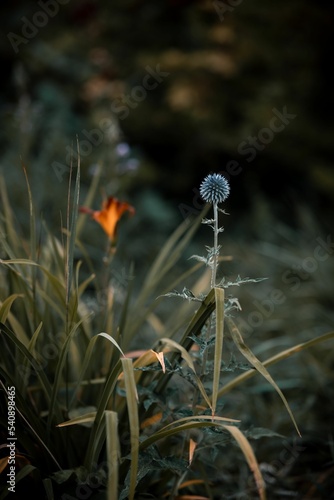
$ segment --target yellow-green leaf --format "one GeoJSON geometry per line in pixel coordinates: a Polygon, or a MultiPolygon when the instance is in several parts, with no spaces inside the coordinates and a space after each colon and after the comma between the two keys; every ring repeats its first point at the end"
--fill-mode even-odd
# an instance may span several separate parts
{"type": "Polygon", "coordinates": [[[236,345],[239,350],[244,356],[268,382],[272,385],[281,398],[300,437],[301,436],[300,432],[294,417],[287,401],[284,395],[265,367],[252,352],[245,343],[239,330],[231,318],[226,318],[232,337],[236,345]]]}
{"type": "Polygon", "coordinates": [[[224,289],[220,288],[215,288],[216,319],[216,334],[215,341],[214,364],[213,380],[212,393],[212,413],[215,414],[217,402],[218,393],[219,389],[220,375],[222,354],[223,345],[224,329],[224,289]]]}
{"type": "Polygon", "coordinates": [[[232,436],[234,437],[243,453],[250,468],[254,476],[257,487],[259,494],[261,500],[266,500],[265,484],[257,461],[253,450],[248,440],[240,430],[238,427],[225,425],[224,428],[229,431],[232,436]]]}

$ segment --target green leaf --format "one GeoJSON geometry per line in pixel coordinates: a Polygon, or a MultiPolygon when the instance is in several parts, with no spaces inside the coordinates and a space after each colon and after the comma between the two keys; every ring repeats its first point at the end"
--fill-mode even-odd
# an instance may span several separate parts
{"type": "MultiPolygon", "coordinates": [[[[194,341],[190,336],[196,336],[200,335],[201,331],[207,320],[210,316],[214,310],[215,306],[215,293],[213,288],[205,298],[201,304],[201,305],[194,315],[184,333],[182,338],[179,343],[186,351],[189,351],[194,341]]],[[[169,377],[164,376],[157,385],[156,390],[157,394],[161,392],[169,381],[169,377]]],[[[171,359],[171,363],[175,362],[180,355],[175,354],[171,359]]],[[[211,402],[210,405],[211,408],[211,402]]]]}
{"type": "Polygon", "coordinates": [[[41,321],[40,323],[33,334],[28,346],[28,350],[33,354],[37,340],[43,324],[41,321]]]}
{"type": "Polygon", "coordinates": [[[11,295],[4,300],[1,306],[0,311],[0,322],[5,323],[6,321],[12,305],[15,300],[20,297],[25,297],[23,296],[25,295],[16,293],[11,295]]]}
{"type": "Polygon", "coordinates": [[[43,368],[37,360],[33,356],[25,346],[17,339],[15,335],[6,325],[0,324],[0,334],[3,332],[18,349],[31,365],[35,372],[37,377],[38,377],[45,396],[48,402],[50,399],[50,395],[52,391],[51,386],[47,378],[43,368]]]}
{"type": "Polygon", "coordinates": [[[66,267],[66,303],[69,304],[72,281],[75,243],[76,237],[76,226],[78,214],[80,186],[80,155],[78,137],[77,139],[78,158],[77,171],[74,189],[72,207],[72,211],[70,208],[71,205],[70,200],[71,183],[73,167],[72,162],[70,169],[70,178],[68,192],[67,217],[67,244],[66,267]]]}
{"type": "Polygon", "coordinates": [[[108,463],[108,471],[107,494],[107,498],[111,500],[118,498],[118,492],[120,448],[119,438],[118,431],[118,416],[117,412],[111,411],[105,411],[106,427],[106,451],[108,463]]]}
{"type": "Polygon", "coordinates": [[[261,500],[266,500],[265,484],[257,461],[253,450],[249,442],[245,436],[238,427],[225,425],[224,428],[229,431],[232,436],[234,437],[243,453],[250,468],[254,476],[257,487],[259,494],[261,500]]]}
{"type": "Polygon", "coordinates": [[[141,451],[145,449],[149,446],[155,443],[161,439],[170,437],[178,433],[183,431],[197,428],[208,427],[218,427],[225,428],[225,421],[233,422],[237,422],[239,421],[223,417],[204,415],[196,415],[193,416],[182,418],[171,423],[165,426],[161,429],[150,436],[140,443],[140,449],[141,451]]]}
{"type": "Polygon", "coordinates": [[[44,479],[43,480],[43,484],[46,494],[46,500],[55,500],[53,488],[51,479],[50,478],[46,478],[44,479]]]}
{"type": "Polygon", "coordinates": [[[99,450],[103,443],[103,431],[105,423],[104,413],[106,409],[109,400],[112,395],[117,382],[118,377],[122,370],[122,366],[120,360],[119,360],[111,371],[108,376],[101,396],[99,400],[95,420],[91,432],[89,442],[87,448],[85,460],[85,466],[90,470],[94,462],[97,463],[98,459],[99,450]]]}
{"type": "MultiPolygon", "coordinates": [[[[29,342],[28,347],[27,347],[32,356],[34,356],[34,352],[36,343],[40,332],[43,325],[42,321],[35,331],[32,337],[29,342]]],[[[26,386],[29,379],[29,369],[27,370],[29,363],[27,358],[24,358],[23,361],[22,365],[23,365],[22,373],[27,374],[23,378],[22,385],[23,391],[25,394],[26,390],[26,386]]]]}
{"type": "Polygon", "coordinates": [[[73,393],[71,400],[69,404],[69,409],[71,409],[75,402],[77,391],[82,382],[87,370],[92,364],[91,362],[93,354],[93,350],[98,336],[94,336],[90,341],[86,350],[84,358],[82,362],[81,367],[80,373],[77,379],[76,384],[74,388],[73,393]]]}
{"type": "Polygon", "coordinates": [[[175,350],[180,352],[181,356],[192,371],[195,377],[197,385],[204,399],[208,405],[213,412],[213,409],[209,398],[206,393],[205,389],[201,381],[196,372],[194,364],[192,359],[190,355],[185,348],[173,340],[168,338],[162,338],[159,342],[166,344],[171,350],[175,350]]]}
{"type": "Polygon", "coordinates": [[[127,404],[130,429],[131,455],[130,483],[129,490],[129,499],[133,500],[135,493],[137,479],[137,475],[139,459],[139,427],[138,404],[138,398],[132,360],[127,358],[123,358],[121,359],[123,370],[127,404]]]}
{"type": "Polygon", "coordinates": [[[232,319],[228,317],[226,320],[229,326],[230,331],[234,342],[239,350],[244,356],[256,369],[274,388],[281,398],[300,437],[301,436],[300,432],[291,410],[287,401],[284,395],[265,367],[252,352],[244,342],[241,334],[239,330],[232,319]]]}
{"type": "Polygon", "coordinates": [[[57,364],[55,375],[52,387],[49,409],[48,419],[48,423],[47,428],[49,433],[51,428],[51,427],[54,416],[54,408],[56,404],[57,399],[61,382],[62,381],[63,371],[70,345],[73,337],[76,332],[78,327],[84,320],[84,317],[80,321],[75,324],[69,333],[62,347],[57,364]]]}
{"type": "Polygon", "coordinates": [[[86,413],[85,414],[74,417],[69,420],[60,423],[55,426],[57,427],[65,427],[74,425],[90,423],[94,421],[96,416],[96,411],[92,412],[86,413]]]}
{"type": "Polygon", "coordinates": [[[0,258],[0,262],[14,270],[22,280],[26,286],[27,290],[27,295],[30,295],[30,290],[31,288],[30,283],[25,276],[21,273],[20,266],[36,266],[45,274],[48,279],[48,281],[52,286],[58,299],[60,300],[62,304],[65,304],[64,290],[64,286],[62,282],[55,276],[45,267],[29,259],[17,259],[1,260],[0,258]]]}
{"type": "Polygon", "coordinates": [[[215,288],[216,319],[216,328],[214,360],[213,382],[212,389],[212,412],[214,416],[216,410],[217,400],[219,388],[221,368],[221,363],[223,346],[224,328],[224,290],[219,288],[215,288]]]}
{"type": "Polygon", "coordinates": [[[260,427],[254,427],[256,428],[251,428],[244,432],[247,438],[255,439],[259,439],[265,437],[277,437],[281,438],[285,437],[283,435],[269,429],[264,428],[260,427]]]}
{"type": "Polygon", "coordinates": [[[124,353],[116,341],[108,334],[104,332],[102,332],[97,335],[97,336],[101,336],[106,338],[107,339],[119,350],[123,357],[125,357],[125,355],[124,353]]]}
{"type": "MultiPolygon", "coordinates": [[[[325,334],[319,337],[310,340],[304,343],[301,343],[287,349],[273,356],[262,363],[264,367],[270,366],[291,356],[305,349],[309,348],[326,341],[334,339],[334,331],[325,334]]],[[[234,388],[243,382],[254,376],[257,372],[253,369],[251,369],[244,373],[243,373],[223,386],[219,391],[218,397],[220,397],[234,388]]]]}
{"type": "MultiPolygon", "coordinates": [[[[22,446],[24,445],[23,438],[25,442],[28,433],[32,435],[33,444],[30,445],[36,448],[36,443],[39,443],[51,458],[53,462],[53,466],[56,465],[59,470],[61,468],[55,457],[43,439],[44,431],[45,429],[40,420],[40,416],[36,415],[35,411],[27,407],[26,401],[21,392],[16,390],[15,394],[16,404],[16,410],[25,427],[24,436],[21,435],[22,446]]],[[[10,375],[3,372],[0,366],[0,375],[7,381],[7,386],[12,386],[16,384],[10,375]]],[[[0,384],[4,392],[7,393],[6,387],[0,378],[0,384]]]]}

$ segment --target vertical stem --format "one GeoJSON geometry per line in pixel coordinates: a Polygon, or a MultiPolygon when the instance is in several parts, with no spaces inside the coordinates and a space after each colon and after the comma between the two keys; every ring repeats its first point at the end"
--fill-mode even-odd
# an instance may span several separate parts
{"type": "Polygon", "coordinates": [[[214,249],[213,262],[213,266],[211,278],[211,288],[214,288],[216,284],[216,278],[218,263],[218,206],[217,202],[213,202],[214,220],[214,249]]]}
{"type": "MultiPolygon", "coordinates": [[[[213,259],[213,264],[211,278],[211,289],[216,286],[216,278],[218,263],[218,209],[218,203],[214,201],[213,205],[214,217],[214,236],[213,259]]],[[[201,370],[201,379],[205,375],[208,358],[208,354],[209,347],[207,346],[203,354],[201,370]]],[[[207,343],[209,342],[212,323],[212,318],[210,317],[207,323],[207,327],[205,339],[207,343]]],[[[193,410],[195,413],[195,408],[197,401],[198,395],[199,393],[197,388],[194,393],[193,406],[193,410]]]]}

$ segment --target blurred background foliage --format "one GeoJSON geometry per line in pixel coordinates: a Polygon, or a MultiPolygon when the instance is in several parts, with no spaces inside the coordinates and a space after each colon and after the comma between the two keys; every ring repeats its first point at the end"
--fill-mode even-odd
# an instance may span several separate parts
{"type": "MultiPolygon", "coordinates": [[[[0,52],[2,72],[0,103],[0,166],[24,234],[29,215],[26,186],[21,164],[26,166],[37,210],[56,232],[60,232],[60,212],[66,210],[68,174],[71,157],[76,164],[76,136],[81,148],[82,183],[81,194],[82,202],[100,167],[101,176],[93,206],[98,209],[103,195],[114,195],[131,203],[136,209],[136,216],[121,224],[118,261],[127,270],[131,260],[135,261],[135,274],[139,279],[167,236],[188,214],[197,213],[202,206],[198,196],[199,183],[210,172],[225,172],[233,160],[241,172],[231,176],[231,194],[225,206],[231,217],[224,217],[225,232],[222,236],[224,253],[233,256],[220,270],[228,276],[270,277],[266,282],[240,288],[241,317],[246,319],[275,287],[283,293],[285,300],[266,317],[265,312],[252,333],[252,346],[260,339],[256,353],[294,344],[333,329],[333,248],[329,247],[327,259],[316,261],[314,254],[319,236],[325,240],[332,235],[334,181],[333,160],[333,73],[331,68],[334,6],[332,2],[257,0],[251,1],[134,0],[96,1],[72,0],[55,3],[60,8],[37,30],[28,23],[44,21],[36,16],[47,2],[18,1],[1,3],[1,31],[0,52]],[[277,109],[282,114],[285,108],[293,117],[280,133],[265,134],[277,109]],[[144,88],[145,77],[153,71],[160,73],[158,85],[150,90],[144,88]],[[253,159],[246,151],[252,136],[258,145],[253,159]]],[[[310,454],[301,453],[303,471],[309,467],[317,453],[333,464],[328,439],[332,432],[334,358],[331,350],[325,346],[273,369],[273,373],[286,389],[287,396],[306,436],[313,443],[310,454]]],[[[82,235],[97,262],[105,251],[105,237],[100,228],[88,219],[82,235]]],[[[247,414],[250,424],[262,425],[261,415],[268,412],[268,388],[255,386],[265,399],[263,407],[249,398],[247,414]]],[[[210,241],[211,235],[207,228],[201,228],[184,261],[210,241]]],[[[283,410],[273,402],[271,418],[275,429],[290,429],[283,410]]],[[[244,405],[243,395],[236,395],[235,405],[244,405]]],[[[173,301],[165,309],[176,307],[173,301]]]]}
{"type": "MultiPolygon", "coordinates": [[[[295,0],[284,5],[276,1],[231,2],[204,1],[114,1],[69,1],[57,4],[58,12],[44,20],[35,13],[43,11],[38,2],[18,1],[2,4],[1,58],[3,70],[1,105],[1,168],[11,181],[17,181],[21,158],[30,170],[40,208],[45,212],[56,211],[55,200],[65,189],[57,177],[53,163],[69,164],[71,148],[77,134],[80,141],[88,140],[83,131],[99,128],[105,119],[115,123],[88,155],[82,150],[82,161],[86,184],[93,174],[95,162],[103,162],[105,186],[111,195],[123,190],[134,198],[140,197],[149,213],[157,193],[164,199],[175,200],[173,207],[179,203],[192,200],[192,189],[197,187],[204,175],[211,171],[226,171],[227,161],[238,161],[243,171],[233,178],[230,208],[244,218],[260,195],[270,200],[270,207],[291,223],[295,218],[294,209],[301,200],[312,206],[323,220],[332,202],[334,179],[332,172],[332,148],[333,126],[329,111],[333,102],[333,80],[330,63],[333,5],[329,2],[308,2],[295,0]],[[262,144],[252,161],[241,144],[267,127],[273,115],[273,107],[282,112],[284,105],[295,118],[267,144],[262,144]],[[144,100],[134,88],[143,84],[147,66],[165,73],[156,88],[147,91],[144,100]],[[125,95],[138,95],[138,100],[130,99],[131,105],[125,102],[125,95]],[[127,143],[130,149],[116,150],[118,143],[127,143]],[[23,37],[24,41],[12,39],[9,33],[23,37]],[[50,188],[54,197],[51,203],[50,188]]],[[[172,227],[180,215],[176,209],[172,227]]]]}

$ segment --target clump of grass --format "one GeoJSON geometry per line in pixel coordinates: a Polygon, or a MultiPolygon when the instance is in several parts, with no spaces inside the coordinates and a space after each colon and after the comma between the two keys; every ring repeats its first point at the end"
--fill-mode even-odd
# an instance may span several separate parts
{"type": "MultiPolygon", "coordinates": [[[[224,413],[224,400],[230,391],[257,373],[261,374],[280,396],[298,434],[299,430],[286,398],[267,370],[269,366],[319,342],[333,338],[333,332],[286,350],[261,362],[246,344],[233,319],[240,308],[238,299],[230,294],[230,289],[245,283],[255,283],[262,279],[239,277],[233,281],[217,276],[222,257],[219,236],[223,229],[219,224],[219,214],[224,212],[219,206],[229,194],[229,184],[219,173],[208,176],[201,185],[201,195],[209,204],[190,225],[187,220],[171,235],[148,271],[138,293],[134,297],[130,279],[122,303],[116,300],[117,291],[110,280],[111,254],[101,265],[102,271],[94,268],[80,240],[84,219],[78,219],[80,188],[80,164],[74,177],[72,168],[69,185],[66,224],[59,240],[44,227],[42,237],[38,236],[32,196],[27,181],[30,216],[30,237],[28,242],[21,238],[3,180],[0,185],[2,198],[1,239],[1,274],[0,321],[2,406],[1,427],[4,440],[6,435],[6,395],[8,386],[14,386],[16,391],[17,489],[22,494],[28,487],[34,489],[36,499],[92,498],[125,499],[143,498],[148,491],[152,498],[215,498],[224,486],[222,469],[238,468],[243,455],[253,477],[247,488],[261,499],[266,498],[266,487],[250,438],[276,434],[262,429],[245,430],[239,416],[232,411],[224,413]],[[207,248],[207,256],[194,256],[196,263],[177,278],[170,278],[170,273],[201,223],[213,227],[214,245],[207,248]],[[172,308],[170,320],[161,325],[156,308],[167,297],[186,300],[172,308]],[[94,316],[87,305],[87,297],[100,293],[98,275],[103,272],[105,300],[94,316]],[[142,350],[131,352],[135,339],[149,325],[156,339],[142,350]],[[245,358],[245,363],[236,363],[231,354],[231,342],[245,358]],[[192,289],[184,287],[177,291],[191,277],[193,281],[192,289]],[[85,265],[91,273],[82,280],[82,269],[85,265]],[[235,373],[233,378],[223,382],[226,371],[235,373]],[[213,219],[204,218],[212,203],[213,219]],[[236,453],[233,443],[237,444],[242,453],[236,453]],[[224,457],[232,457],[232,465],[224,457]]],[[[5,455],[0,463],[1,470],[5,471],[8,461],[5,455]]],[[[1,499],[9,494],[3,479],[1,499]]],[[[93,187],[87,198],[92,199],[93,187]]]]}

